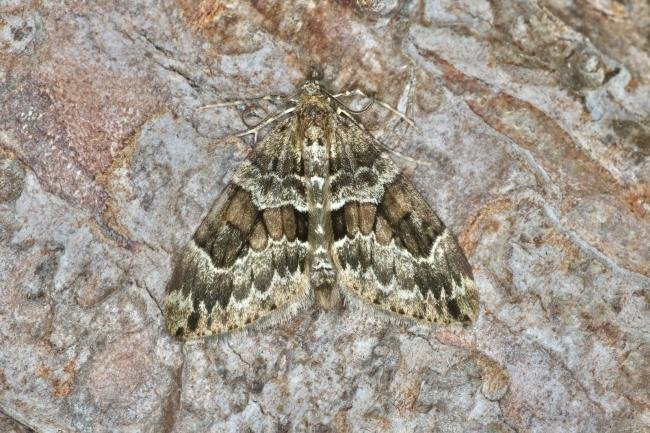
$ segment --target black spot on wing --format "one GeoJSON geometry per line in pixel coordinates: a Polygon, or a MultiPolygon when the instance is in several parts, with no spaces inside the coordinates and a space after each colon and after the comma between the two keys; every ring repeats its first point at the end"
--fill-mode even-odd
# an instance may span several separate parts
{"type": "Polygon", "coordinates": [[[339,250],[340,258],[342,262],[346,268],[355,269],[359,268],[359,256],[357,243],[352,241],[348,240],[339,250]]]}
{"type": "Polygon", "coordinates": [[[273,266],[275,270],[279,276],[284,278],[287,273],[287,255],[285,249],[277,249],[273,251],[273,266]]]}
{"type": "Polygon", "coordinates": [[[296,224],[296,238],[302,242],[307,242],[308,238],[308,231],[309,227],[308,218],[309,218],[307,212],[303,213],[298,211],[294,209],[294,213],[296,224]]]}
{"type": "Polygon", "coordinates": [[[375,186],[379,181],[378,175],[375,171],[365,168],[357,171],[355,178],[355,183],[358,188],[371,188],[375,186]]]}
{"type": "Polygon", "coordinates": [[[450,286],[449,277],[439,270],[432,268],[429,263],[420,263],[416,268],[416,272],[414,276],[414,281],[417,285],[423,296],[426,298],[428,291],[432,292],[436,300],[440,299],[441,290],[447,290],[450,286]]]}
{"type": "Polygon", "coordinates": [[[255,267],[253,271],[254,275],[254,284],[257,291],[264,293],[268,289],[271,283],[274,273],[273,269],[266,265],[266,263],[263,263],[256,267],[255,267]]]}
{"type": "Polygon", "coordinates": [[[233,288],[232,275],[225,273],[218,275],[213,284],[214,289],[211,292],[211,296],[207,297],[214,306],[214,302],[219,302],[221,308],[225,309],[229,302],[232,294],[233,288]]]}
{"type": "Polygon", "coordinates": [[[297,192],[301,196],[305,196],[305,185],[301,180],[296,177],[292,176],[288,176],[282,179],[282,189],[286,191],[289,190],[297,192]]]}
{"type": "Polygon", "coordinates": [[[393,260],[390,260],[389,264],[382,264],[380,265],[376,263],[375,264],[374,270],[379,282],[385,286],[389,284],[395,272],[393,264],[393,260]]]}
{"type": "Polygon", "coordinates": [[[451,299],[447,301],[447,308],[449,313],[453,318],[458,319],[462,319],[461,316],[461,312],[460,307],[458,304],[457,299],[451,299]]]}
{"type": "Polygon", "coordinates": [[[366,270],[373,265],[372,260],[372,250],[367,243],[365,243],[363,239],[357,237],[356,245],[357,243],[357,251],[359,258],[359,263],[362,270],[366,270]]]}
{"type": "Polygon", "coordinates": [[[196,330],[198,326],[199,316],[199,312],[195,309],[189,316],[187,320],[187,323],[189,331],[192,332],[196,330]]]}
{"type": "Polygon", "coordinates": [[[338,171],[335,175],[331,177],[330,189],[332,197],[339,197],[341,189],[345,188],[346,186],[353,185],[354,181],[352,173],[345,171],[338,171]]]}
{"type": "Polygon", "coordinates": [[[344,207],[335,210],[331,212],[332,230],[333,230],[334,240],[339,240],[343,238],[346,234],[345,217],[344,207]]]}

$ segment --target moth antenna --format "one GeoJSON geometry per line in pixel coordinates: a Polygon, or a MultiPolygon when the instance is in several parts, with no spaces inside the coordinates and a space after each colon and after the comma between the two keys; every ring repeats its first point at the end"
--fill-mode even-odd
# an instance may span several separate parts
{"type": "Polygon", "coordinates": [[[349,90],[336,94],[327,94],[331,97],[338,103],[349,109],[337,98],[342,97],[359,96],[371,99],[371,102],[365,107],[358,111],[349,110],[353,113],[360,113],[365,111],[368,109],[375,103],[385,108],[402,119],[408,124],[419,132],[422,132],[417,126],[414,121],[384,101],[376,98],[373,96],[368,95],[359,88],[352,89],[354,90],[349,90]]]}
{"type": "Polygon", "coordinates": [[[248,135],[253,134],[255,143],[257,140],[257,136],[260,130],[266,126],[278,120],[286,115],[291,113],[296,110],[295,105],[279,113],[269,115],[254,127],[240,133],[236,134],[237,137],[242,137],[248,135]]]}
{"type": "Polygon", "coordinates": [[[346,109],[347,108],[341,108],[346,106],[343,105],[338,107],[337,106],[336,112],[343,115],[349,119],[363,130],[366,130],[365,126],[354,117],[351,112],[346,109]]]}
{"type": "Polygon", "coordinates": [[[424,160],[411,157],[398,151],[387,146],[379,142],[378,144],[385,150],[390,153],[400,158],[416,164],[421,164],[427,166],[432,166],[433,164],[429,161],[424,160]]]}
{"type": "MultiPolygon", "coordinates": [[[[336,94],[326,93],[340,105],[337,109],[337,113],[344,115],[360,126],[364,130],[365,126],[354,118],[351,114],[359,114],[366,111],[375,103],[383,107],[396,114],[419,132],[421,131],[412,120],[385,102],[377,99],[373,96],[366,95],[363,91],[357,88],[336,94]],[[370,102],[365,106],[359,110],[352,110],[341,101],[338,98],[342,96],[362,96],[370,99],[370,102]]],[[[377,143],[388,152],[400,158],[416,164],[421,164],[427,166],[432,166],[431,162],[411,157],[387,146],[380,142],[377,143]]]]}
{"type": "Polygon", "coordinates": [[[295,95],[266,95],[262,96],[242,99],[230,101],[225,101],[213,104],[206,105],[201,107],[197,108],[197,111],[202,110],[214,108],[218,108],[239,105],[256,101],[283,102],[296,102],[295,95]]]}
{"type": "Polygon", "coordinates": [[[365,106],[358,110],[354,110],[347,106],[334,95],[328,93],[329,96],[338,104],[349,114],[358,114],[362,113],[366,111],[372,107],[376,101],[375,97],[371,97],[370,100],[365,106]]]}
{"type": "Polygon", "coordinates": [[[253,104],[248,106],[241,112],[240,117],[242,121],[246,126],[246,127],[250,128],[254,127],[257,123],[247,121],[247,116],[251,115],[256,116],[258,119],[262,116],[257,116],[254,112],[255,109],[258,108],[264,111],[264,116],[269,116],[269,111],[260,104],[253,104]]]}

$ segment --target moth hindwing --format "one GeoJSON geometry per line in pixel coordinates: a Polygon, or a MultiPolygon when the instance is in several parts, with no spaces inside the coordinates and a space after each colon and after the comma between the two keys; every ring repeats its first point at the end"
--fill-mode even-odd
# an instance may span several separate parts
{"type": "Polygon", "coordinates": [[[166,326],[171,334],[190,339],[279,322],[314,303],[327,304],[341,296],[348,304],[417,321],[447,324],[453,322],[472,322],[478,312],[478,295],[468,263],[455,238],[397,168],[375,140],[338,101],[316,81],[308,81],[302,87],[294,107],[284,111],[275,125],[236,172],[231,183],[216,202],[179,257],[169,285],[165,305],[166,326]]]}

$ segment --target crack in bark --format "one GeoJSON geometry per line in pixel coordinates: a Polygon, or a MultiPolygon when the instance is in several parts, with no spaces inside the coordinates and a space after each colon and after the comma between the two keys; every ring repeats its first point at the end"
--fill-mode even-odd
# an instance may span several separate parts
{"type": "Polygon", "coordinates": [[[27,433],[40,433],[40,431],[21,416],[17,414],[12,415],[5,408],[0,406],[0,414],[26,430],[27,433]]]}
{"type": "MultiPolygon", "coordinates": [[[[148,295],[153,301],[158,309],[162,317],[164,318],[164,313],[162,308],[159,303],[150,290],[147,285],[143,280],[142,284],[142,288],[143,286],[145,290],[148,295]]],[[[136,282],[136,286],[140,287],[140,285],[136,282]]]]}

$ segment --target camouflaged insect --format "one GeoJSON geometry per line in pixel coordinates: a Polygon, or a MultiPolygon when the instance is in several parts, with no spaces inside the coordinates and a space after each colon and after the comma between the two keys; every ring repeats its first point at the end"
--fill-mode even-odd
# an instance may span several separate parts
{"type": "Polygon", "coordinates": [[[278,323],[315,303],[325,307],[336,305],[341,298],[348,304],[372,312],[386,312],[390,317],[445,324],[456,322],[471,323],[476,317],[479,298],[470,267],[454,236],[400,172],[378,143],[342,104],[317,81],[307,81],[301,88],[293,107],[282,113],[282,117],[235,173],[233,180],[213,206],[181,254],[169,284],[165,307],[166,325],[170,333],[186,340],[278,323]]]}

